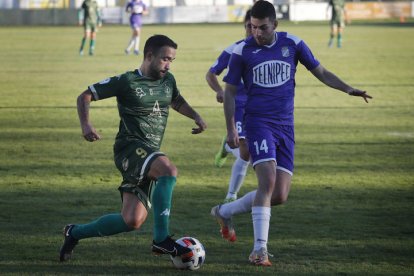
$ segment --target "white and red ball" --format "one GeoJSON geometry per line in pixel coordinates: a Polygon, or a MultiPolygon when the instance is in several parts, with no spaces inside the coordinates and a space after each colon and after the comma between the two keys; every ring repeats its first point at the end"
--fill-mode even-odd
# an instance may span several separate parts
{"type": "Polygon", "coordinates": [[[175,267],[179,269],[196,270],[200,268],[203,264],[205,260],[206,254],[204,246],[202,245],[200,241],[195,238],[191,237],[183,237],[175,241],[177,242],[177,243],[185,247],[187,247],[191,249],[193,253],[193,256],[188,260],[184,260],[187,262],[183,262],[182,258],[180,256],[174,257],[171,256],[171,259],[175,267]]]}

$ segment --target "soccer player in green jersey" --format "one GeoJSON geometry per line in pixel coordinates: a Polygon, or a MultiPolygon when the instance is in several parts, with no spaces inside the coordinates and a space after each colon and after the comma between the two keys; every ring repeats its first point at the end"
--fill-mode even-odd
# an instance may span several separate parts
{"type": "Polygon", "coordinates": [[[84,0],[78,13],[79,25],[83,25],[84,29],[84,35],[82,39],[79,54],[83,56],[83,50],[87,39],[90,39],[89,55],[94,55],[97,28],[102,26],[102,23],[97,1],[95,0],[84,0]]]}
{"type": "Polygon", "coordinates": [[[113,97],[117,98],[120,119],[119,130],[115,140],[114,149],[114,157],[115,165],[122,174],[123,180],[119,188],[122,198],[122,208],[120,212],[105,215],[85,224],[69,224],[64,227],[64,243],[60,251],[60,261],[69,260],[79,240],[92,237],[108,236],[137,229],[145,222],[149,209],[153,209],[154,222],[152,251],[156,254],[169,254],[173,256],[181,256],[183,261],[192,256],[192,251],[186,247],[181,246],[172,239],[169,232],[169,220],[173,188],[176,182],[177,169],[165,154],[159,151],[167,122],[170,106],[179,113],[194,120],[197,127],[192,129],[192,134],[198,134],[204,131],[207,126],[201,117],[186,101],[178,90],[174,76],[169,71],[171,62],[175,59],[177,44],[165,35],[154,35],[147,40],[144,49],[144,59],[140,68],[102,81],[92,85],[78,97],[77,105],[83,137],[90,142],[102,139],[89,120],[90,102],[113,97]]]}
{"type": "Polygon", "coordinates": [[[329,0],[328,5],[328,9],[331,8],[331,14],[330,27],[331,25],[330,38],[328,43],[328,47],[332,47],[335,36],[337,36],[337,47],[340,48],[342,47],[342,36],[343,30],[345,26],[346,11],[345,8],[345,0],[329,0]]]}

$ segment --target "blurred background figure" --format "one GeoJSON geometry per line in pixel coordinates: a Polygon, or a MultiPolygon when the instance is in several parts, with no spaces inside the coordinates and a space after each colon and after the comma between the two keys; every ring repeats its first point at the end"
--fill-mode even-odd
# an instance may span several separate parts
{"type": "Polygon", "coordinates": [[[342,36],[343,30],[345,26],[346,13],[345,6],[345,0],[329,0],[327,13],[331,8],[331,17],[330,24],[331,28],[330,37],[328,44],[328,47],[332,47],[334,41],[335,35],[337,39],[337,47],[340,48],[342,47],[342,36]]]}
{"type": "MultiPolygon", "coordinates": [[[[224,201],[225,203],[233,201],[237,199],[237,195],[244,181],[247,171],[250,157],[247,143],[245,139],[244,120],[245,108],[247,100],[247,92],[241,80],[238,86],[237,95],[235,99],[235,125],[238,131],[239,137],[239,148],[232,149],[226,144],[227,136],[224,137],[221,144],[218,152],[215,156],[215,165],[218,167],[222,167],[227,158],[228,153],[232,153],[236,158],[232,167],[231,177],[229,183],[228,192],[224,201]]],[[[206,80],[211,89],[216,92],[216,98],[218,103],[223,103],[224,94],[224,90],[218,81],[217,76],[221,74],[228,66],[232,52],[238,44],[244,42],[244,38],[234,43],[225,49],[220,55],[215,62],[209,69],[206,75],[206,80]]],[[[245,15],[244,20],[245,38],[251,36],[250,9],[248,10],[245,15]]]]}
{"type": "Polygon", "coordinates": [[[82,39],[79,54],[83,56],[83,50],[87,39],[89,38],[90,42],[89,55],[94,55],[96,37],[97,29],[102,26],[102,23],[97,1],[95,0],[84,0],[78,13],[79,25],[83,24],[84,28],[84,35],[82,39]]]}
{"type": "Polygon", "coordinates": [[[148,10],[146,4],[141,0],[130,0],[126,6],[126,12],[131,14],[130,17],[130,24],[132,31],[132,35],[128,45],[124,52],[128,55],[133,47],[134,49],[134,54],[139,55],[140,36],[142,24],[142,15],[148,15],[148,10]]]}

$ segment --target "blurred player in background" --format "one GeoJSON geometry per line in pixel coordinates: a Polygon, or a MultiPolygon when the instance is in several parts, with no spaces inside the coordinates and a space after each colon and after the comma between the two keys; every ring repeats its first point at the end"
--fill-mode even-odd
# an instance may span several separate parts
{"type": "MultiPolygon", "coordinates": [[[[233,164],[232,168],[231,177],[229,183],[228,191],[224,202],[229,202],[237,199],[237,195],[243,183],[249,164],[249,154],[247,144],[245,140],[245,135],[243,119],[244,115],[244,111],[247,99],[246,91],[242,83],[240,82],[235,100],[236,104],[235,122],[239,137],[240,147],[232,150],[226,143],[226,137],[223,138],[219,151],[215,157],[215,165],[220,168],[224,163],[229,152],[232,152],[236,159],[233,164]]],[[[211,89],[216,92],[216,98],[218,103],[223,103],[224,92],[222,87],[219,83],[217,78],[228,66],[231,54],[235,47],[244,40],[240,40],[226,48],[220,55],[214,64],[210,68],[206,75],[207,82],[211,89]]],[[[244,20],[245,35],[247,39],[251,34],[250,15],[250,10],[247,10],[244,20]]]]}
{"type": "Polygon", "coordinates": [[[165,35],[154,35],[147,40],[144,49],[144,60],[139,69],[106,79],[98,83],[91,85],[78,97],[77,106],[83,137],[90,142],[99,141],[101,137],[92,125],[89,114],[91,102],[116,97],[120,120],[119,131],[116,137],[114,147],[114,161],[123,178],[122,182],[119,188],[122,200],[122,208],[120,212],[104,215],[86,224],[69,224],[64,227],[64,243],[60,250],[60,261],[66,261],[70,259],[74,248],[80,239],[108,236],[139,229],[148,216],[148,211],[152,208],[154,221],[152,251],[156,254],[169,254],[174,257],[181,256],[184,263],[187,257],[192,257],[191,249],[181,246],[172,239],[169,233],[170,212],[173,190],[178,172],[176,167],[160,149],[164,135],[170,107],[179,113],[193,120],[197,126],[191,130],[193,134],[198,134],[204,131],[207,126],[201,117],[186,101],[178,90],[174,76],[169,72],[170,66],[176,55],[177,44],[165,35]]]}
{"type": "Polygon", "coordinates": [[[328,43],[328,47],[332,47],[333,46],[335,35],[336,37],[337,43],[337,47],[340,48],[342,47],[342,36],[345,25],[346,15],[345,4],[345,0],[329,0],[328,6],[328,10],[331,9],[330,32],[330,38],[328,43]]]}
{"type": "Polygon", "coordinates": [[[84,0],[78,13],[79,25],[83,25],[84,29],[84,35],[82,39],[79,54],[83,56],[84,47],[87,39],[90,39],[89,55],[94,55],[96,40],[96,35],[98,28],[102,26],[101,16],[98,8],[98,4],[96,0],[84,0]]]}
{"type": "Polygon", "coordinates": [[[235,97],[241,77],[246,88],[248,97],[245,110],[245,123],[246,137],[253,167],[256,173],[258,184],[257,190],[248,193],[235,201],[213,207],[210,213],[216,218],[220,225],[222,236],[229,241],[236,240],[236,235],[232,222],[232,216],[241,213],[251,212],[253,225],[254,239],[253,249],[248,259],[252,264],[260,266],[272,266],[267,249],[271,211],[271,206],[282,204],[287,201],[290,189],[294,166],[294,148],[295,144],[294,129],[294,111],[295,75],[298,62],[304,65],[315,77],[328,86],[346,93],[348,95],[360,97],[367,102],[371,97],[364,91],[351,87],[321,65],[303,40],[286,32],[276,32],[277,25],[276,14],[273,4],[262,0],[255,3],[251,11],[252,36],[236,46],[231,55],[228,72],[224,79],[226,83],[224,95],[224,107],[227,130],[227,142],[231,148],[239,147],[239,137],[234,123],[235,119],[235,97]]]}
{"type": "Polygon", "coordinates": [[[130,0],[126,6],[126,12],[131,14],[130,17],[130,24],[132,31],[132,35],[129,43],[125,51],[126,54],[129,54],[133,47],[134,49],[134,54],[139,56],[139,50],[140,38],[142,23],[142,16],[148,14],[148,10],[146,4],[141,0],[130,0]]]}

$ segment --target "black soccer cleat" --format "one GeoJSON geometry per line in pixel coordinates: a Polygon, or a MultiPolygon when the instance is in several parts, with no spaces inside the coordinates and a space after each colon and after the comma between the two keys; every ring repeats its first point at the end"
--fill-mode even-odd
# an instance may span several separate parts
{"type": "Polygon", "coordinates": [[[73,251],[74,247],[78,244],[78,240],[72,237],[70,233],[71,233],[71,231],[74,226],[73,224],[69,224],[64,227],[63,232],[64,238],[64,242],[60,250],[60,261],[62,262],[67,261],[71,258],[73,251]]]}
{"type": "Polygon", "coordinates": [[[152,252],[157,255],[162,254],[168,254],[172,256],[172,257],[181,256],[184,262],[185,259],[190,259],[193,255],[193,253],[191,249],[187,247],[185,247],[175,242],[176,241],[170,237],[172,236],[167,236],[167,238],[163,241],[159,243],[154,242],[153,240],[152,248],[152,252]]]}

